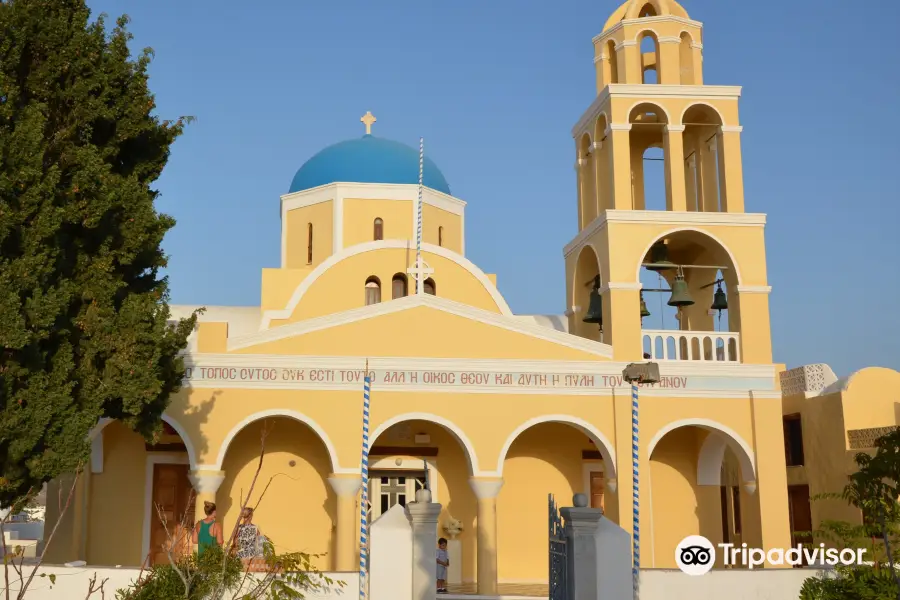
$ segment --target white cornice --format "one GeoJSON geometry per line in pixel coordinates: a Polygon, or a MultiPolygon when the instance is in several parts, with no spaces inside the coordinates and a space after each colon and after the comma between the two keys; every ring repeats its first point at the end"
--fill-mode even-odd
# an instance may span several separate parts
{"type": "Polygon", "coordinates": [[[686,18],[673,15],[662,15],[651,17],[642,17],[638,19],[623,19],[609,29],[598,34],[591,39],[594,44],[604,40],[619,30],[631,25],[641,26],[646,24],[651,25],[656,23],[671,22],[676,22],[686,26],[702,29],[703,25],[701,22],[686,18]]]}
{"type": "Polygon", "coordinates": [[[642,289],[642,284],[639,282],[608,282],[601,285],[601,294],[611,290],[619,290],[638,291],[642,289]]]}
{"type": "MultiPolygon", "coordinates": [[[[267,330],[273,320],[289,319],[304,295],[309,289],[326,272],[343,260],[362,253],[387,249],[409,249],[409,240],[388,239],[368,242],[351,246],[333,254],[313,269],[294,290],[285,308],[281,310],[268,310],[264,312],[260,325],[260,330],[267,330]]],[[[482,270],[462,255],[446,248],[423,242],[422,247],[423,252],[439,256],[456,264],[471,274],[484,288],[492,298],[502,314],[511,316],[512,312],[497,288],[482,270]]]]}
{"type": "Polygon", "coordinates": [[[721,132],[726,133],[741,133],[744,127],[740,126],[726,126],[724,125],[719,128],[721,132]]]}
{"type": "MultiPolygon", "coordinates": [[[[398,200],[409,201],[416,200],[418,196],[418,184],[376,184],[341,182],[337,182],[310,189],[281,196],[282,214],[292,209],[308,206],[334,199],[338,196],[347,199],[376,200],[398,200]]],[[[456,215],[462,215],[466,202],[457,198],[429,188],[423,188],[423,202],[456,215]]]]}
{"type": "Polygon", "coordinates": [[[678,212],[674,211],[606,210],[579,233],[564,249],[564,256],[568,257],[571,253],[580,249],[587,241],[591,237],[610,223],[629,223],[634,224],[647,223],[689,227],[704,226],[725,226],[764,227],[766,222],[766,215],[761,213],[678,212]]]}
{"type": "Polygon", "coordinates": [[[769,294],[772,290],[772,286],[745,285],[738,285],[737,290],[739,294],[769,294]]]}
{"type": "Polygon", "coordinates": [[[424,306],[489,325],[537,338],[607,359],[612,357],[612,350],[611,346],[582,338],[518,319],[511,315],[494,313],[443,298],[426,294],[418,294],[349,310],[334,314],[283,325],[248,335],[228,339],[227,351],[233,351],[343,325],[424,306]]]}
{"type": "MultiPolygon", "coordinates": [[[[600,382],[605,377],[618,379],[627,362],[514,360],[506,359],[449,359],[398,357],[368,357],[369,371],[376,373],[373,387],[381,391],[524,395],[574,395],[611,396],[615,394],[629,394],[627,384],[606,386],[600,382]],[[594,386],[540,387],[498,385],[492,381],[476,386],[444,385],[409,381],[400,386],[383,382],[387,372],[412,372],[485,374],[496,373],[548,375],[577,378],[594,377],[594,386]]],[[[185,383],[192,388],[245,389],[312,389],[326,391],[345,391],[359,388],[361,382],[328,380],[311,381],[309,376],[297,377],[285,376],[284,369],[291,373],[317,371],[347,372],[358,376],[367,359],[363,357],[347,356],[330,357],[239,354],[193,354],[185,357],[185,366],[193,370],[205,368],[257,371],[256,376],[249,379],[205,379],[198,373],[185,383]],[[281,372],[281,376],[270,377],[271,371],[281,372]],[[269,371],[265,376],[260,375],[261,370],[269,371]]],[[[781,391],[775,388],[775,365],[751,365],[704,363],[692,361],[659,361],[662,378],[688,378],[707,379],[707,385],[715,386],[717,381],[738,380],[752,386],[752,397],[781,399],[781,391]]],[[[678,388],[647,387],[641,390],[642,396],[697,398],[749,399],[751,391],[733,383],[724,389],[696,387],[678,388]]]]}
{"type": "Polygon", "coordinates": [[[649,102],[655,99],[663,99],[670,98],[702,101],[712,99],[740,99],[742,86],[707,86],[656,84],[652,85],[634,84],[609,84],[599,94],[573,127],[571,131],[573,137],[577,138],[587,130],[592,130],[593,124],[611,97],[645,99],[649,102]]]}

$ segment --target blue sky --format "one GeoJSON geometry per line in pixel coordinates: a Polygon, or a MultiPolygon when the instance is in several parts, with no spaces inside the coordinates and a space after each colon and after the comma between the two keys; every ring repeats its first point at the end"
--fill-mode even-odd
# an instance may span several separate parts
{"type": "MultiPolygon", "coordinates": [[[[498,273],[498,286],[516,313],[560,314],[566,306],[562,248],[576,233],[573,125],[595,96],[591,40],[618,4],[583,0],[459,0],[442,2],[263,0],[254,3],[229,0],[88,0],[95,13],[129,14],[135,47],[154,47],[151,84],[162,116],[194,115],[198,119],[176,143],[160,184],[159,208],[179,221],[165,241],[174,304],[258,305],[261,268],[279,266],[279,198],[302,163],[324,146],[364,133],[358,118],[370,109],[376,116],[375,134],[413,144],[424,135],[428,154],[441,167],[455,195],[467,201],[467,256],[487,272],[498,273]]],[[[875,12],[847,2],[684,0],[691,17],[704,22],[704,75],[706,83],[743,85],[741,117],[747,211],[768,213],[767,250],[775,359],[792,366],[825,361],[841,376],[868,365],[900,367],[900,312],[893,306],[900,294],[898,223],[900,212],[897,100],[900,90],[894,59],[898,4],[882,3],[875,12]]]]}

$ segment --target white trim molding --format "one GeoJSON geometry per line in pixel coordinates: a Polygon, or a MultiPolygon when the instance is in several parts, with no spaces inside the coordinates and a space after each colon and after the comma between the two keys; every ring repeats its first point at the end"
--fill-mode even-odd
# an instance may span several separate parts
{"type": "MultiPolygon", "coordinates": [[[[406,413],[400,415],[396,415],[378,425],[370,435],[371,444],[373,448],[379,436],[393,426],[403,422],[417,420],[432,423],[440,426],[454,437],[461,447],[466,457],[470,476],[476,477],[481,475],[478,457],[473,445],[462,429],[444,417],[428,413],[406,413]]],[[[414,451],[414,446],[409,450],[414,451]]]]}
{"type": "Polygon", "coordinates": [[[605,293],[612,290],[641,291],[642,287],[642,282],[608,282],[601,285],[601,293],[605,293]]]}
{"type": "Polygon", "coordinates": [[[443,312],[564,346],[607,359],[612,358],[612,349],[610,345],[588,340],[520,319],[511,314],[500,314],[473,307],[444,298],[427,294],[415,294],[406,297],[348,310],[342,312],[279,326],[248,335],[228,339],[227,348],[228,352],[301,335],[424,306],[443,312]]]}
{"type": "Polygon", "coordinates": [[[649,224],[667,224],[687,230],[695,230],[704,233],[708,232],[695,228],[699,226],[764,227],[766,223],[766,215],[761,213],[694,212],[680,211],[613,210],[605,210],[575,236],[575,238],[564,247],[562,254],[566,257],[582,248],[592,236],[606,227],[608,223],[649,224]]]}
{"type": "Polygon", "coordinates": [[[739,294],[769,294],[772,290],[772,286],[752,285],[738,285],[736,289],[739,294]]]}
{"type": "Polygon", "coordinates": [[[738,125],[723,125],[719,128],[722,133],[740,133],[743,131],[743,127],[738,125]]]}
{"type": "Polygon", "coordinates": [[[153,492],[153,482],[154,468],[156,464],[168,464],[189,465],[189,459],[182,453],[148,453],[146,460],[145,473],[144,508],[142,523],[142,552],[141,556],[147,557],[150,551],[153,502],[152,494],[153,492]]]}
{"type": "MultiPolygon", "coordinates": [[[[92,472],[99,473],[103,472],[103,463],[102,442],[99,446],[99,456],[95,455],[98,451],[97,447],[94,446],[94,440],[102,435],[103,430],[115,419],[106,418],[102,418],[94,428],[90,431],[89,438],[92,442],[92,451],[91,462],[92,472]]],[[[191,439],[187,434],[183,426],[178,423],[174,418],[165,413],[161,416],[161,420],[170,425],[178,434],[185,446],[191,468],[195,468],[196,462],[196,453],[191,439]]]]}
{"type": "Polygon", "coordinates": [[[637,46],[637,40],[625,40],[617,43],[616,42],[615,49],[616,53],[625,47],[630,47],[637,46]]]}
{"type": "Polygon", "coordinates": [[[332,473],[339,474],[359,474],[359,469],[348,469],[340,467],[338,455],[335,447],[324,428],[311,418],[299,412],[284,408],[286,409],[270,409],[254,413],[246,417],[234,426],[222,440],[214,465],[201,465],[196,470],[204,470],[221,471],[223,463],[229,447],[234,438],[247,426],[255,422],[268,417],[283,417],[295,420],[307,426],[317,435],[324,445],[329,455],[332,467],[332,473]]]}
{"type": "Polygon", "coordinates": [[[632,127],[632,123],[610,123],[607,128],[606,132],[613,131],[631,131],[632,127]]]}
{"type": "Polygon", "coordinates": [[[660,84],[649,85],[635,84],[608,84],[597,96],[571,129],[571,133],[574,139],[598,118],[599,114],[609,103],[611,97],[622,98],[632,98],[648,103],[654,103],[654,99],[677,99],[703,102],[712,98],[737,101],[740,97],[742,89],[740,86],[711,86],[660,84]]]}
{"type": "Polygon", "coordinates": [[[677,125],[667,124],[665,129],[667,133],[681,133],[685,131],[686,127],[685,125],[677,125]]]}
{"type": "Polygon", "coordinates": [[[706,481],[712,480],[712,475],[708,472],[714,467],[720,471],[726,443],[731,448],[740,463],[742,476],[745,482],[756,480],[755,455],[751,446],[738,434],[730,428],[718,422],[709,419],[699,418],[689,418],[672,422],[662,427],[653,437],[647,447],[647,453],[648,461],[652,456],[653,450],[666,434],[682,427],[693,426],[707,430],[710,436],[720,436],[719,440],[714,440],[715,444],[707,448],[706,455],[701,451],[698,460],[698,466],[703,465],[707,472],[702,474],[698,472],[698,483],[701,477],[706,481]],[[719,460],[718,465],[712,465],[711,457],[719,460]]]}
{"type": "MultiPolygon", "coordinates": [[[[408,249],[410,243],[406,240],[391,239],[363,243],[352,246],[330,256],[307,275],[295,289],[285,308],[281,310],[269,310],[264,312],[260,327],[260,331],[268,330],[273,320],[289,319],[304,295],[313,284],[331,268],[343,260],[363,253],[385,249],[408,249]]],[[[422,247],[423,252],[439,256],[456,264],[474,276],[485,288],[496,304],[501,314],[512,315],[510,308],[496,287],[482,270],[462,255],[443,247],[423,242],[422,247]]]]}
{"type": "Polygon", "coordinates": [[[545,423],[558,423],[571,426],[580,431],[592,440],[601,454],[610,477],[614,479],[616,475],[616,457],[615,448],[608,438],[592,424],[582,419],[570,415],[557,414],[553,415],[546,415],[530,419],[515,429],[507,438],[499,454],[496,474],[502,476],[505,460],[510,448],[516,439],[525,431],[537,425],[545,423]]]}
{"type": "MultiPolygon", "coordinates": [[[[621,380],[621,372],[628,363],[596,360],[574,361],[449,359],[399,357],[368,358],[373,384],[384,392],[577,396],[608,397],[630,394],[630,386],[621,380]]],[[[183,383],[187,389],[298,390],[339,391],[358,390],[362,383],[365,357],[290,356],[255,354],[204,354],[184,357],[189,374],[183,383]]],[[[643,388],[642,395],[669,398],[706,398],[746,400],[751,392],[755,398],[782,398],[782,391],[776,388],[775,365],[748,365],[736,363],[687,361],[663,361],[660,365],[662,377],[660,384],[643,388]]],[[[196,468],[218,470],[217,464],[196,468]]]]}
{"type": "Polygon", "coordinates": [[[675,15],[658,15],[650,17],[642,17],[638,19],[626,19],[624,18],[608,29],[593,37],[591,42],[596,43],[628,25],[639,25],[658,23],[669,23],[673,22],[695,28],[702,29],[703,25],[701,22],[675,15]]]}

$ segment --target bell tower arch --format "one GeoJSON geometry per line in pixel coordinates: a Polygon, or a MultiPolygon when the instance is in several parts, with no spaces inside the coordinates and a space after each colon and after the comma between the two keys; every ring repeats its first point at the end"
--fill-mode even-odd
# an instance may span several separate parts
{"type": "Polygon", "coordinates": [[[677,0],[627,0],[613,13],[593,41],[597,96],[572,129],[576,153],[578,234],[566,247],[570,332],[596,340],[601,326],[603,341],[613,345],[616,360],[691,360],[730,363],[772,364],[764,234],[765,215],[745,212],[738,104],[741,94],[740,86],[706,85],[703,76],[703,24],[692,19],[677,0]],[[596,253],[600,279],[586,275],[585,247],[596,253]]]}

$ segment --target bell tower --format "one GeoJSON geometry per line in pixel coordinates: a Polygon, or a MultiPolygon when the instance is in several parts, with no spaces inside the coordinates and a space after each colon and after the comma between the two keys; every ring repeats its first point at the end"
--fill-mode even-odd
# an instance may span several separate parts
{"type": "Polygon", "coordinates": [[[676,0],[628,0],[614,12],[593,42],[597,96],[572,129],[576,154],[578,235],[565,247],[569,332],[613,345],[615,360],[688,360],[722,363],[772,364],[764,235],[765,215],[745,212],[738,109],[741,87],[703,84],[702,23],[693,20],[676,0]]]}

